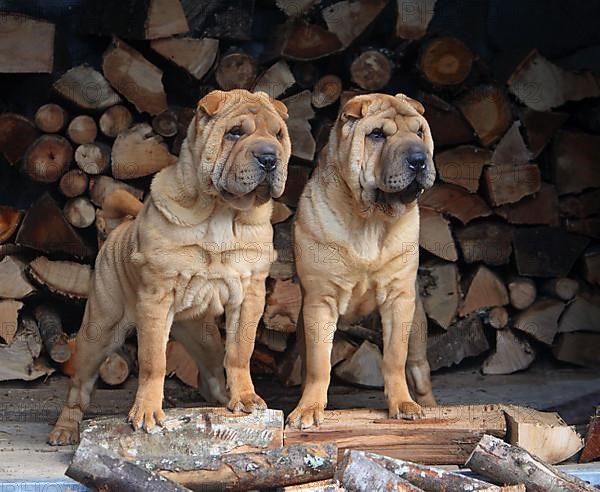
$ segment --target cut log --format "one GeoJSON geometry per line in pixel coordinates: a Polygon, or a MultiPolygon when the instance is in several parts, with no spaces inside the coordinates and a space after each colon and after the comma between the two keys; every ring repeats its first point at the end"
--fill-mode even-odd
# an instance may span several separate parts
{"type": "Polygon", "coordinates": [[[522,448],[546,463],[555,464],[563,462],[583,448],[583,440],[574,427],[568,426],[558,414],[553,412],[542,412],[528,408],[514,405],[505,405],[503,409],[506,415],[508,428],[507,441],[511,444],[522,448]]]}
{"type": "Polygon", "coordinates": [[[533,158],[536,158],[551,140],[556,132],[568,118],[568,113],[550,112],[542,112],[533,110],[529,108],[524,108],[519,115],[524,128],[529,150],[531,151],[533,158]]]}
{"type": "Polygon", "coordinates": [[[184,70],[198,80],[202,80],[214,65],[218,53],[219,41],[216,39],[207,38],[199,39],[184,37],[182,38],[166,38],[153,40],[150,44],[151,48],[165,58],[169,60],[177,66],[184,70]]]}
{"type": "Polygon", "coordinates": [[[359,37],[381,12],[387,3],[386,0],[363,0],[353,1],[343,0],[326,7],[322,11],[322,15],[327,25],[328,31],[336,35],[342,45],[342,49],[346,49],[353,41],[359,37]]]}
{"type": "Polygon", "coordinates": [[[569,218],[586,218],[595,215],[600,214],[600,190],[596,189],[593,189],[588,191],[584,192],[579,195],[569,195],[561,197],[559,204],[560,215],[569,218]]]}
{"type": "Polygon", "coordinates": [[[335,477],[345,489],[357,492],[365,492],[391,490],[402,492],[422,492],[422,489],[414,486],[408,481],[398,476],[380,464],[368,458],[363,452],[346,449],[336,471],[335,477]]]}
{"type": "Polygon", "coordinates": [[[496,306],[488,310],[486,317],[486,323],[497,330],[500,330],[504,328],[508,325],[509,320],[509,316],[508,312],[505,307],[500,306],[496,306]]]}
{"type": "Polygon", "coordinates": [[[292,345],[292,347],[285,352],[277,368],[277,375],[280,382],[286,387],[299,386],[302,384],[302,360],[299,352],[298,341],[292,345]]]}
{"type": "Polygon", "coordinates": [[[58,363],[66,362],[71,356],[70,350],[67,343],[68,339],[67,335],[63,332],[61,319],[59,313],[50,305],[44,304],[38,306],[35,310],[35,316],[46,353],[49,355],[52,360],[58,363]]]}
{"type": "Polygon", "coordinates": [[[341,487],[338,481],[333,479],[328,480],[324,480],[306,483],[306,484],[288,486],[277,490],[281,492],[344,492],[347,490],[341,487]]]}
{"type": "MultiPolygon", "coordinates": [[[[306,90],[287,98],[282,101],[287,107],[289,115],[287,122],[288,130],[292,146],[292,155],[308,161],[313,161],[316,148],[316,144],[313,136],[311,132],[311,126],[309,122],[315,115],[311,105],[311,95],[310,91],[306,90]]],[[[288,173],[288,180],[285,184],[289,187],[294,185],[290,182],[293,178],[288,173]]],[[[300,193],[304,186],[301,182],[298,186],[302,186],[300,193]]],[[[296,203],[285,203],[295,206],[296,203]]]]}
{"type": "Polygon", "coordinates": [[[91,251],[64,217],[62,211],[52,197],[46,193],[32,205],[26,214],[15,240],[17,244],[35,249],[46,253],[59,252],[70,254],[74,256],[84,258],[91,255],[91,251]]]}
{"type": "Polygon", "coordinates": [[[64,137],[57,135],[41,135],[29,148],[24,157],[23,167],[28,176],[37,181],[49,183],[58,181],[62,175],[66,172],[69,167],[73,157],[73,150],[71,145],[64,137]]]}
{"type": "Polygon", "coordinates": [[[456,218],[464,224],[468,223],[473,219],[491,215],[492,211],[481,197],[475,194],[471,194],[462,188],[451,184],[437,184],[423,193],[418,201],[421,206],[428,207],[456,218]]]}
{"type": "Polygon", "coordinates": [[[0,298],[11,299],[22,299],[30,295],[36,291],[35,287],[30,283],[25,275],[25,270],[26,264],[15,256],[5,256],[0,262],[0,298]]]}
{"type": "Polygon", "coordinates": [[[300,21],[296,21],[291,27],[288,33],[286,42],[282,50],[282,55],[286,58],[294,60],[315,60],[332,54],[342,49],[342,44],[340,40],[336,35],[321,27],[315,24],[310,24],[300,21]]]}
{"type": "Polygon", "coordinates": [[[482,171],[484,166],[490,164],[492,153],[491,151],[474,146],[461,146],[448,150],[436,154],[435,163],[439,176],[443,181],[461,186],[471,193],[477,192],[482,171]]]}
{"type": "Polygon", "coordinates": [[[199,374],[198,366],[183,344],[175,340],[169,340],[166,351],[166,374],[170,377],[175,376],[185,384],[194,388],[198,388],[199,374]]]}
{"type": "Polygon", "coordinates": [[[125,131],[130,128],[133,122],[133,118],[130,111],[124,106],[118,104],[107,109],[101,116],[99,122],[100,129],[105,136],[112,138],[117,137],[120,133],[125,131]]]}
{"type": "Polygon", "coordinates": [[[434,86],[452,86],[460,84],[466,80],[470,73],[474,59],[474,55],[470,50],[463,42],[456,38],[450,37],[437,37],[428,41],[422,46],[418,64],[419,69],[425,79],[434,86]]]}
{"type": "Polygon", "coordinates": [[[79,169],[73,169],[66,172],[61,178],[59,185],[59,190],[67,197],[72,198],[83,194],[88,189],[89,179],[88,175],[79,169]]]}
{"type": "Polygon", "coordinates": [[[55,25],[45,20],[41,20],[20,14],[3,12],[0,18],[0,73],[52,73],[54,66],[54,51],[55,25]]]}
{"type": "Polygon", "coordinates": [[[531,195],[539,191],[541,187],[541,178],[540,171],[537,165],[533,164],[518,165],[520,166],[506,165],[488,167],[484,171],[484,181],[487,195],[490,203],[495,206],[517,202],[526,196],[531,195]]]}
{"type": "Polygon", "coordinates": [[[298,15],[304,12],[316,2],[316,0],[276,0],[275,2],[278,8],[284,12],[288,17],[293,17],[298,15]]]}
{"type": "Polygon", "coordinates": [[[342,320],[338,321],[337,330],[342,333],[353,339],[355,339],[361,342],[366,340],[379,347],[383,347],[383,339],[381,327],[375,326],[367,320],[363,320],[359,323],[352,323],[342,320]]]}
{"type": "Polygon", "coordinates": [[[12,113],[2,113],[0,116],[0,151],[9,164],[14,165],[18,163],[23,157],[28,149],[38,137],[38,132],[33,122],[23,116],[12,113]]]}
{"type": "Polygon", "coordinates": [[[253,90],[265,92],[271,97],[276,98],[282,95],[287,90],[294,85],[295,81],[294,77],[288,65],[284,60],[280,60],[265,71],[257,80],[253,90]]]}
{"type": "Polygon", "coordinates": [[[118,90],[125,98],[135,105],[139,112],[144,112],[154,115],[160,114],[167,109],[167,103],[166,96],[162,82],[162,71],[148,61],[138,52],[120,40],[115,39],[112,45],[104,55],[102,67],[105,76],[114,88],[118,90]]]}
{"type": "Polygon", "coordinates": [[[66,111],[59,105],[53,103],[49,103],[40,107],[36,112],[34,119],[35,124],[42,132],[49,133],[59,133],[66,125],[68,117],[66,111]]]}
{"type": "Polygon", "coordinates": [[[511,329],[507,328],[496,331],[496,346],[495,350],[484,362],[482,366],[482,373],[488,375],[499,375],[509,374],[526,369],[532,364],[536,356],[536,352],[527,340],[518,338],[511,329]]]}
{"type": "MultiPolygon", "coordinates": [[[[481,320],[476,314],[460,320],[448,327],[446,333],[435,335],[430,335],[427,342],[427,357],[432,371],[445,367],[450,367],[459,363],[466,358],[478,356],[490,349],[481,320]]],[[[438,463],[447,463],[440,460],[438,463]]]]}
{"type": "Polygon", "coordinates": [[[99,375],[101,380],[105,383],[111,386],[119,385],[125,382],[131,373],[132,363],[127,353],[121,350],[118,350],[106,358],[99,368],[99,375]]]}
{"type": "Polygon", "coordinates": [[[275,352],[285,352],[287,348],[287,342],[289,337],[289,333],[279,331],[271,330],[265,328],[265,329],[260,330],[257,336],[257,341],[269,349],[275,352]]]}
{"type": "Polygon", "coordinates": [[[155,135],[149,124],[143,123],[134,126],[130,129],[119,134],[112,148],[112,175],[118,179],[130,179],[152,174],[176,162],[178,158],[170,153],[167,146],[159,135],[155,135]]]}
{"type": "MultiPolygon", "coordinates": [[[[581,267],[582,273],[586,281],[592,284],[600,285],[600,247],[593,247],[588,248],[581,257],[581,267]]],[[[2,242],[0,238],[0,243],[2,242]]]]}
{"type": "Polygon", "coordinates": [[[302,301],[302,297],[299,284],[290,279],[288,280],[273,280],[270,285],[266,300],[266,304],[263,317],[263,321],[266,327],[271,330],[287,333],[291,333],[295,332],[302,301]]]}
{"type": "MultiPolygon", "coordinates": [[[[561,333],[566,332],[583,331],[600,332],[600,306],[598,302],[580,295],[569,304],[560,318],[558,332],[561,333]]],[[[570,290],[569,294],[574,291],[570,290]]],[[[570,279],[562,279],[565,280],[572,280],[570,279]]]]}
{"type": "Polygon", "coordinates": [[[74,118],[69,124],[67,130],[67,135],[72,142],[79,145],[91,143],[96,139],[98,129],[95,121],[92,117],[85,115],[81,115],[74,118]]]}
{"type": "Polygon", "coordinates": [[[582,219],[565,219],[565,227],[568,231],[579,234],[587,236],[594,239],[600,239],[600,218],[596,217],[590,217],[582,219]]]}
{"type": "Polygon", "coordinates": [[[600,457],[600,407],[597,407],[595,415],[591,417],[585,440],[585,446],[580,456],[579,463],[585,463],[596,460],[600,457]]]}
{"type": "Polygon", "coordinates": [[[79,145],[75,152],[75,160],[80,169],[89,175],[102,174],[107,170],[110,164],[111,149],[108,145],[98,142],[79,145]]]}
{"type": "Polygon", "coordinates": [[[589,239],[567,232],[561,228],[540,226],[540,227],[513,229],[513,248],[515,252],[516,263],[519,274],[529,276],[549,277],[568,276],[576,260],[583,252],[589,243],[589,239]],[[542,250],[544,254],[540,254],[542,250]]]}
{"type": "Polygon", "coordinates": [[[498,87],[489,85],[485,86],[479,86],[474,89],[457,101],[457,105],[467,120],[471,125],[477,134],[482,145],[487,147],[496,142],[504,135],[512,123],[512,117],[510,103],[506,95],[502,89],[498,87]]]}
{"type": "Polygon", "coordinates": [[[334,367],[341,362],[346,360],[350,358],[357,350],[357,345],[352,342],[338,332],[334,336],[333,344],[331,354],[331,366],[334,367]]]}
{"type": "Polygon", "coordinates": [[[50,260],[42,255],[31,262],[28,267],[28,273],[35,282],[44,287],[54,294],[57,294],[69,299],[86,299],[88,295],[91,282],[92,271],[90,266],[74,262],[57,260],[55,261],[50,260]]]}
{"type": "Polygon", "coordinates": [[[117,189],[123,189],[137,198],[141,200],[143,196],[143,191],[118,180],[116,180],[108,176],[100,176],[91,177],[89,185],[90,198],[93,204],[102,208],[105,198],[117,189]]]}
{"type": "Polygon", "coordinates": [[[268,348],[261,345],[255,345],[250,362],[250,369],[251,373],[261,376],[271,376],[275,374],[277,370],[276,354],[268,348]]]}
{"type": "Polygon", "coordinates": [[[11,238],[18,228],[23,216],[22,212],[14,208],[5,206],[0,206],[0,244],[3,244],[11,238]]]}
{"type": "Polygon", "coordinates": [[[271,224],[277,224],[285,221],[292,216],[293,212],[288,206],[283,203],[278,201],[273,201],[273,212],[271,218],[271,224]]]}
{"type": "Polygon", "coordinates": [[[530,108],[539,111],[546,111],[561,106],[568,101],[576,101],[590,97],[600,97],[600,87],[594,75],[590,72],[575,73],[567,71],[554,64],[539,54],[536,50],[532,50],[515,70],[508,81],[509,90],[521,101],[530,108]]]}
{"type": "Polygon", "coordinates": [[[476,140],[474,132],[459,110],[436,95],[430,94],[424,94],[421,100],[423,104],[434,142],[440,147],[451,146],[470,143],[476,140]]]}
{"type": "Polygon", "coordinates": [[[395,31],[396,36],[404,39],[413,40],[417,40],[422,38],[426,34],[429,23],[433,17],[436,0],[397,0],[397,13],[395,31]]]}
{"type": "Polygon", "coordinates": [[[556,468],[541,461],[523,449],[506,443],[499,438],[486,434],[477,445],[468,459],[464,466],[485,477],[504,484],[525,484],[527,491],[540,492],[546,492],[550,490],[558,490],[567,492],[592,492],[595,488],[573,476],[563,473],[556,468]]]}
{"type": "Polygon", "coordinates": [[[547,225],[559,225],[560,221],[558,208],[559,206],[558,197],[555,186],[542,182],[539,191],[533,195],[527,196],[516,203],[508,204],[495,208],[494,212],[512,224],[547,225]]]}
{"type": "Polygon", "coordinates": [[[558,320],[564,309],[565,304],[557,299],[541,299],[537,301],[525,310],[519,313],[516,317],[514,323],[515,328],[528,334],[537,340],[547,345],[551,345],[558,330],[558,320]]]}
{"type": "Polygon", "coordinates": [[[381,52],[374,50],[365,51],[353,61],[350,68],[351,78],[359,87],[368,91],[375,91],[380,90],[386,86],[390,81],[393,69],[392,62],[381,52]]]}
{"type": "Polygon", "coordinates": [[[257,76],[257,64],[253,57],[245,53],[234,51],[221,57],[215,75],[218,86],[224,90],[230,90],[238,88],[247,89],[251,88],[257,76]]]}
{"type": "Polygon", "coordinates": [[[419,245],[426,250],[435,255],[443,259],[450,261],[455,261],[459,258],[450,226],[450,222],[440,213],[427,207],[420,207],[420,216],[419,245]]]}
{"type": "Polygon", "coordinates": [[[0,339],[1,337],[0,348],[3,344],[7,345],[11,345],[19,325],[19,313],[25,304],[19,301],[10,299],[0,299],[0,339]]]}
{"type": "Polygon", "coordinates": [[[379,388],[383,388],[384,384],[383,376],[381,370],[383,358],[378,346],[365,340],[351,357],[337,365],[334,369],[334,374],[343,381],[365,387],[379,388]]]}
{"type": "Polygon", "coordinates": [[[72,336],[68,339],[67,344],[71,353],[71,357],[65,362],[60,365],[61,372],[66,376],[70,377],[74,375],[76,371],[75,370],[75,365],[76,343],[76,336],[72,336]]]}
{"type": "Polygon", "coordinates": [[[559,278],[549,279],[542,283],[541,292],[547,295],[566,301],[573,299],[579,290],[579,283],[577,280],[565,277],[557,277],[559,278]]]}
{"type": "Polygon", "coordinates": [[[171,148],[173,153],[176,155],[179,155],[182,143],[187,136],[187,131],[192,120],[195,115],[195,108],[181,107],[177,113],[178,132],[174,140],[171,148]]]}
{"type": "Polygon", "coordinates": [[[427,316],[434,321],[440,326],[445,329],[449,327],[455,318],[461,296],[459,284],[459,274],[457,266],[451,263],[433,262],[428,262],[420,265],[419,270],[419,280],[420,294],[427,316]]]}
{"type": "Polygon", "coordinates": [[[316,84],[320,76],[320,71],[316,64],[311,62],[296,62],[291,65],[291,69],[297,84],[301,89],[306,89],[311,90],[316,84]]]}
{"type": "Polygon", "coordinates": [[[552,352],[555,358],[561,361],[568,362],[580,366],[590,367],[595,369],[600,368],[600,334],[596,333],[591,333],[575,332],[573,333],[564,333],[559,335],[552,348],[552,352]]]}
{"type": "Polygon", "coordinates": [[[175,136],[178,132],[179,127],[176,114],[172,111],[168,110],[156,116],[152,120],[152,129],[159,135],[166,138],[175,136]]]}
{"type": "Polygon", "coordinates": [[[491,165],[518,165],[526,163],[530,161],[532,156],[523,139],[520,129],[521,124],[519,121],[515,121],[496,146],[493,153],[491,161],[491,165]]]}
{"type": "Polygon", "coordinates": [[[467,282],[468,286],[465,297],[457,313],[461,316],[465,316],[479,309],[497,306],[503,306],[509,303],[508,293],[506,287],[500,278],[496,273],[480,264],[469,282],[467,282]]]}
{"type": "Polygon", "coordinates": [[[94,207],[87,197],[76,197],[67,201],[63,209],[63,212],[67,221],[73,226],[79,228],[86,228],[94,224],[96,212],[94,207]]]}
{"type": "Polygon", "coordinates": [[[313,90],[311,98],[312,105],[316,108],[323,108],[329,106],[337,101],[340,97],[343,88],[341,79],[337,75],[329,74],[320,78],[316,83],[313,90]]]}
{"type": "Polygon", "coordinates": [[[425,417],[415,420],[389,419],[387,410],[359,409],[325,411],[324,421],[320,426],[306,429],[285,428],[285,444],[308,442],[337,442],[340,455],[347,449],[371,452],[402,459],[410,459],[422,464],[463,464],[481,437],[488,433],[503,438],[507,429],[505,419],[499,405],[476,405],[474,406],[436,407],[423,407],[425,417]]]}
{"type": "Polygon", "coordinates": [[[121,102],[121,98],[112,88],[102,74],[91,67],[87,65],[80,65],[69,70],[59,79],[53,85],[53,90],[65,99],[79,107],[86,110],[102,110],[121,102]]]}
{"type": "Polygon", "coordinates": [[[522,277],[513,277],[507,284],[509,295],[511,305],[517,309],[524,310],[533,304],[537,296],[537,289],[534,281],[528,278],[522,277]]]}
{"type": "Polygon", "coordinates": [[[478,222],[455,231],[456,240],[460,247],[464,260],[468,263],[472,263],[480,261],[489,265],[502,265],[508,263],[512,252],[512,242],[511,227],[501,223],[485,222],[478,222]]]}
{"type": "Polygon", "coordinates": [[[559,195],[582,192],[586,188],[600,187],[600,171],[596,163],[596,158],[600,151],[600,136],[586,134],[569,131],[559,131],[553,141],[551,152],[552,169],[555,186],[559,195]]]}

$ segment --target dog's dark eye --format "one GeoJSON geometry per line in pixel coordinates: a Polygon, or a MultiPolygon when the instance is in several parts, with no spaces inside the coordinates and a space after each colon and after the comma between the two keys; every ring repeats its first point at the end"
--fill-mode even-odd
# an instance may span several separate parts
{"type": "Polygon", "coordinates": [[[284,131],[280,129],[277,133],[276,136],[276,137],[278,140],[282,140],[284,136],[283,132],[284,131]]]}
{"type": "Polygon", "coordinates": [[[244,134],[243,130],[241,126],[235,126],[228,131],[227,133],[227,137],[238,138],[244,134]]]}
{"type": "Polygon", "coordinates": [[[387,137],[381,128],[378,128],[371,131],[368,136],[371,138],[376,139],[383,139],[387,137]]]}
{"type": "Polygon", "coordinates": [[[421,139],[423,139],[424,135],[424,132],[423,127],[420,127],[417,132],[417,136],[421,139]]]}

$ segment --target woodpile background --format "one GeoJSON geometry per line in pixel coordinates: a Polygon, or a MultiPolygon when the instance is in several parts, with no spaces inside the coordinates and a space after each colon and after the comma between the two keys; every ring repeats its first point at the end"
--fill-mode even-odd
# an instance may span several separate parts
{"type": "MultiPolygon", "coordinates": [[[[265,91],[287,103],[293,152],[286,191],[276,207],[273,219],[278,257],[268,281],[268,298],[253,359],[253,373],[276,377],[285,385],[300,384],[300,365],[294,332],[301,300],[290,245],[293,216],[297,201],[341,104],[351,96],[372,91],[402,92],[423,102],[436,144],[437,184],[422,196],[420,289],[430,329],[429,356],[433,371],[477,357],[485,374],[504,374],[525,369],[537,358],[551,357],[576,366],[600,367],[600,80],[597,74],[598,4],[574,1],[566,17],[558,0],[525,6],[520,1],[408,0],[235,0],[125,0],[118,2],[63,0],[50,7],[30,6],[0,17],[0,379],[35,379],[58,369],[69,375],[75,346],[72,339],[79,326],[95,255],[115,219],[103,213],[103,200],[113,189],[124,188],[142,201],[154,173],[175,161],[197,98],[213,89],[247,88],[265,91]]],[[[384,385],[380,371],[382,336],[377,318],[341,325],[334,341],[334,372],[338,380],[376,388],[384,385]]],[[[135,369],[135,342],[131,342],[104,363],[100,376],[106,384],[121,384],[135,369]]],[[[169,370],[188,384],[196,385],[196,369],[180,344],[169,343],[169,370]]]]}

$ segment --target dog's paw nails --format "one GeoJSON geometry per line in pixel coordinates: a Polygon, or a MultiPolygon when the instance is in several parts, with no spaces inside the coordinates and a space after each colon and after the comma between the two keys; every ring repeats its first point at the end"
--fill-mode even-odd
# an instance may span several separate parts
{"type": "Polygon", "coordinates": [[[256,409],[262,410],[267,408],[267,405],[263,399],[253,392],[246,392],[236,396],[232,397],[227,404],[228,409],[233,412],[238,412],[251,413],[256,409]]]}
{"type": "Polygon", "coordinates": [[[324,419],[324,405],[316,404],[306,406],[299,406],[293,411],[290,414],[286,420],[286,424],[291,428],[306,429],[316,426],[320,426],[324,419]]]}
{"type": "Polygon", "coordinates": [[[48,440],[48,444],[55,446],[60,446],[79,443],[79,437],[77,428],[66,427],[62,426],[58,427],[58,426],[53,429],[49,435],[48,440]]]}
{"type": "Polygon", "coordinates": [[[389,407],[389,414],[390,418],[415,420],[425,417],[424,412],[421,406],[416,403],[412,401],[402,401],[400,402],[390,402],[389,407]]]}
{"type": "Polygon", "coordinates": [[[150,432],[157,424],[161,426],[165,418],[165,415],[160,405],[155,406],[149,403],[139,403],[135,402],[129,413],[128,420],[136,431],[143,427],[145,431],[150,432]]]}

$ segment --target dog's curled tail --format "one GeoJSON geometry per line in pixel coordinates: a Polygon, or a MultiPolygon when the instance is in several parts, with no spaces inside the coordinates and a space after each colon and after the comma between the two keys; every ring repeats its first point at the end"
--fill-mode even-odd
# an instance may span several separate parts
{"type": "Polygon", "coordinates": [[[103,201],[102,208],[106,219],[121,219],[127,216],[136,217],[142,208],[143,207],[143,203],[130,193],[124,189],[119,188],[111,192],[103,201]]]}

